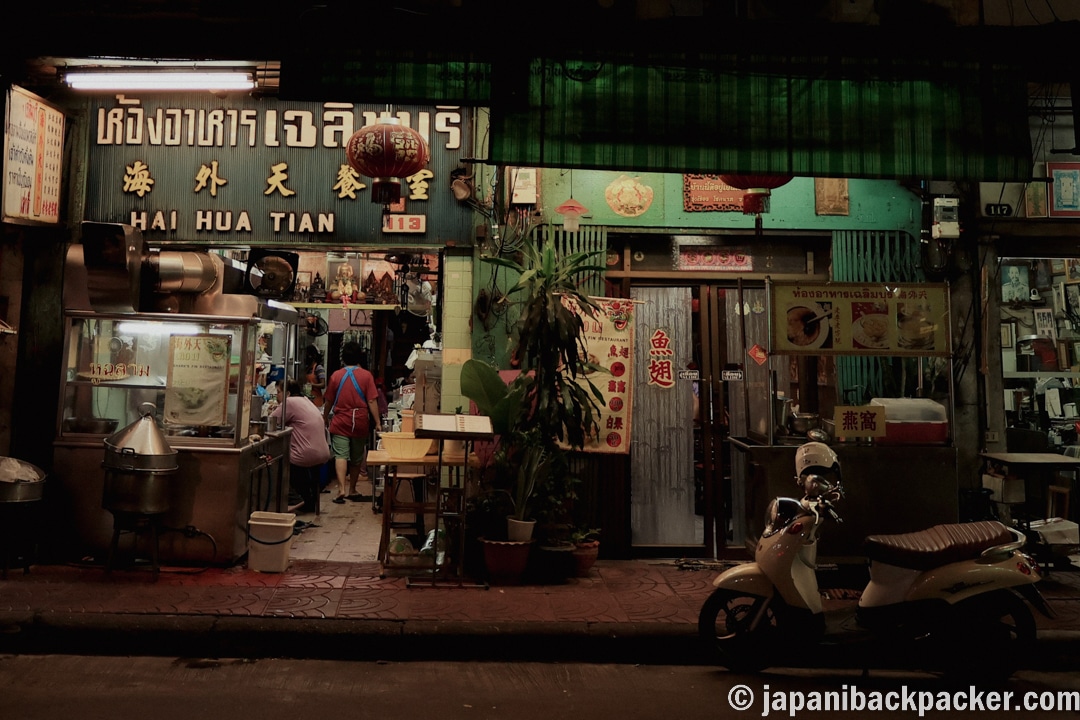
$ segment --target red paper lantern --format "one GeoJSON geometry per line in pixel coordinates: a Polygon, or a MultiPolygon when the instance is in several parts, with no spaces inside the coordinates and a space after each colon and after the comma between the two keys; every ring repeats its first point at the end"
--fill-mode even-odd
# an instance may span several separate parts
{"type": "Polygon", "coordinates": [[[389,118],[356,131],[346,143],[346,154],[350,166],[362,175],[372,178],[372,201],[386,205],[397,202],[401,196],[401,178],[409,177],[424,168],[429,158],[429,147],[419,132],[403,125],[395,118],[389,118]]]}
{"type": "Polygon", "coordinates": [[[793,176],[789,175],[777,176],[741,175],[720,175],[721,181],[732,187],[746,191],[743,200],[743,214],[758,214],[769,211],[769,199],[771,195],[771,190],[784,185],[791,181],[793,176]]]}

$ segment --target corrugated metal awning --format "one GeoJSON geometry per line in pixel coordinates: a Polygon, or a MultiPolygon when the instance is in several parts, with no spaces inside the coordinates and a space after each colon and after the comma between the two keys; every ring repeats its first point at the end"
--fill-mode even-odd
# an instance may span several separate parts
{"type": "Polygon", "coordinates": [[[544,167],[628,169],[637,171],[781,174],[822,177],[1021,181],[1031,177],[1031,152],[1027,118],[1027,86],[1019,71],[998,65],[857,59],[729,56],[665,64],[642,63],[639,59],[576,64],[564,60],[534,59],[520,76],[527,84],[516,102],[493,105],[490,160],[497,163],[544,167]]]}

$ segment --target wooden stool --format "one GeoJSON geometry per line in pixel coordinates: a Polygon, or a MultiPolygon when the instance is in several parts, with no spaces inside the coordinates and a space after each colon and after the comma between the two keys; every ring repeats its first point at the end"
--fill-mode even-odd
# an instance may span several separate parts
{"type": "Polygon", "coordinates": [[[1046,517],[1068,519],[1069,505],[1070,489],[1062,486],[1050,485],[1047,489],[1047,504],[1046,517]]]}
{"type": "Polygon", "coordinates": [[[416,481],[426,479],[425,473],[391,473],[384,482],[383,497],[383,523],[378,556],[381,562],[386,563],[391,530],[412,530],[422,541],[424,528],[424,514],[428,509],[428,504],[423,502],[423,484],[416,481]],[[409,502],[399,502],[396,497],[403,480],[411,483],[413,500],[409,502]],[[399,520],[395,516],[413,513],[413,520],[399,520]],[[418,500],[418,484],[420,499],[418,500]]]}

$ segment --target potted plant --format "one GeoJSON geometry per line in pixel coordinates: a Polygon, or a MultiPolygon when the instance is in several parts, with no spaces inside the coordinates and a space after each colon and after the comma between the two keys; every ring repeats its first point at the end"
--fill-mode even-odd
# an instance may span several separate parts
{"type": "Polygon", "coordinates": [[[531,520],[534,496],[548,486],[554,470],[565,471],[567,449],[580,448],[599,431],[598,419],[604,396],[585,375],[603,369],[588,360],[582,314],[595,315],[600,310],[578,287],[589,273],[604,272],[604,266],[590,262],[598,253],[575,253],[560,257],[550,239],[538,248],[527,242],[523,247],[521,261],[502,257],[486,257],[484,261],[518,273],[518,283],[506,293],[507,298],[521,297],[516,306],[518,317],[513,330],[513,353],[519,373],[507,383],[493,366],[471,358],[462,366],[461,392],[475,403],[481,413],[490,416],[499,441],[495,457],[495,488],[511,496],[514,519],[531,520]]]}
{"type": "Polygon", "coordinates": [[[575,562],[575,573],[577,577],[588,577],[592,567],[598,557],[600,528],[576,528],[571,536],[571,540],[574,544],[573,554],[575,562]]]}

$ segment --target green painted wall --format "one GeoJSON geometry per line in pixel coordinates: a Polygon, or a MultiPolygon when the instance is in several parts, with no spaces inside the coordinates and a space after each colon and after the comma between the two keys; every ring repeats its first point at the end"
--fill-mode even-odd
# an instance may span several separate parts
{"type": "MultiPolygon", "coordinates": [[[[607,226],[611,229],[666,229],[673,233],[699,232],[713,230],[753,230],[755,218],[738,212],[686,212],[683,207],[683,177],[678,174],[649,173],[631,174],[621,172],[543,169],[539,171],[540,202],[545,222],[562,223],[562,217],[553,210],[572,196],[591,211],[581,219],[582,224],[607,226]],[[651,201],[645,211],[633,218],[620,215],[608,205],[605,192],[614,182],[636,179],[646,188],[651,189],[651,201]]],[[[790,183],[773,191],[770,212],[763,216],[763,231],[904,231],[918,239],[921,228],[921,202],[915,194],[892,180],[848,180],[849,216],[817,215],[815,211],[814,179],[794,178],[790,183]]],[[[486,326],[472,315],[472,356],[502,367],[507,367],[510,336],[516,314],[512,307],[505,312],[491,315],[486,326]]],[[[473,271],[473,299],[481,289],[493,290],[492,267],[480,261],[478,249],[473,271]]],[[[505,292],[509,283],[517,280],[501,269],[496,283],[505,292]]],[[[640,197],[648,196],[648,190],[633,184],[640,197]]],[[[624,190],[631,185],[624,182],[621,186],[624,190]]]]}
{"type": "MultiPolygon", "coordinates": [[[[754,229],[754,219],[739,212],[686,212],[683,208],[683,177],[678,174],[646,173],[545,169],[539,172],[545,218],[553,222],[562,222],[553,210],[571,196],[590,210],[581,223],[616,227],[635,227],[685,229],[754,229]],[[643,186],[652,189],[652,203],[646,211],[635,217],[626,217],[615,212],[605,199],[605,190],[621,178],[638,179],[643,186]]],[[[812,178],[796,178],[772,192],[771,211],[763,216],[764,231],[904,230],[918,238],[921,224],[921,204],[916,195],[892,180],[870,180],[852,179],[847,182],[850,206],[848,216],[820,215],[815,214],[814,182],[812,178]]]]}

